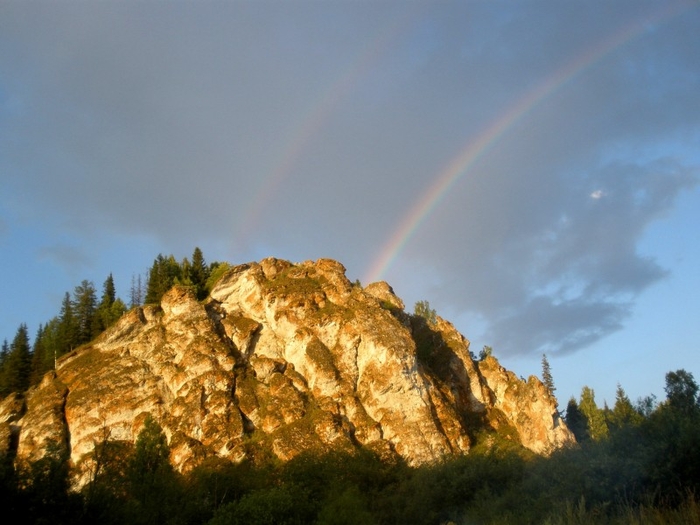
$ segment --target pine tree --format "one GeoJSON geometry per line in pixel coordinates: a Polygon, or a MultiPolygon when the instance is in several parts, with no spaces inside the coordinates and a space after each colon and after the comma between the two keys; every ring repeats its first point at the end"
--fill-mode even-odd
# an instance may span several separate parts
{"type": "Polygon", "coordinates": [[[155,260],[149,272],[145,302],[149,304],[159,303],[162,297],[178,280],[182,278],[181,267],[172,255],[165,257],[160,253],[155,260]]]}
{"type": "Polygon", "coordinates": [[[189,268],[189,278],[193,286],[195,286],[198,299],[204,299],[207,294],[207,281],[210,275],[210,271],[206,264],[201,248],[197,247],[194,250],[192,257],[192,262],[189,268]]]}
{"type": "Polygon", "coordinates": [[[77,345],[88,343],[98,334],[95,333],[96,327],[95,319],[97,306],[96,295],[94,284],[88,280],[84,280],[74,289],[74,311],[77,323],[77,345]]]}
{"type": "Polygon", "coordinates": [[[8,354],[3,364],[2,378],[0,378],[0,392],[3,396],[13,392],[23,392],[29,387],[30,381],[32,354],[31,353],[28,332],[26,324],[21,324],[16,333],[15,337],[10,345],[8,354]]]}
{"type": "Polygon", "coordinates": [[[7,394],[6,393],[4,387],[5,370],[8,357],[10,352],[8,343],[7,339],[4,338],[2,346],[0,350],[0,398],[7,394]]]}
{"type": "Polygon", "coordinates": [[[550,395],[554,396],[555,389],[553,377],[551,373],[551,368],[545,353],[542,356],[542,381],[544,385],[548,390],[550,395]]]}
{"type": "Polygon", "coordinates": [[[103,285],[103,291],[100,303],[97,307],[95,318],[95,336],[102,332],[117,321],[126,310],[126,308],[122,301],[116,298],[116,292],[113,278],[111,272],[103,285]]]}
{"type": "Polygon", "coordinates": [[[46,343],[46,337],[47,329],[42,325],[40,325],[35,338],[32,351],[31,384],[38,384],[41,380],[45,373],[54,368],[54,357],[53,352],[46,343]]]}
{"type": "Polygon", "coordinates": [[[587,428],[587,421],[585,415],[580,410],[576,399],[572,396],[568,402],[566,411],[565,420],[566,424],[573,434],[579,443],[589,439],[589,436],[587,428]]]}
{"type": "Polygon", "coordinates": [[[79,337],[78,322],[74,312],[74,308],[69,293],[66,291],[62,304],[56,328],[56,338],[55,349],[57,357],[69,352],[78,345],[79,337]]]}
{"type": "Polygon", "coordinates": [[[608,421],[613,430],[619,430],[629,426],[636,426],[642,422],[643,417],[635,408],[628,397],[622,386],[618,383],[616,391],[616,400],[612,410],[608,412],[608,421]]]}
{"type": "Polygon", "coordinates": [[[604,413],[596,404],[594,390],[587,386],[584,386],[580,397],[579,408],[582,414],[586,417],[588,434],[592,440],[597,441],[608,437],[608,429],[604,413]]]}
{"type": "Polygon", "coordinates": [[[0,350],[0,370],[2,369],[9,353],[9,345],[7,339],[4,339],[3,342],[2,346],[0,350]]]}

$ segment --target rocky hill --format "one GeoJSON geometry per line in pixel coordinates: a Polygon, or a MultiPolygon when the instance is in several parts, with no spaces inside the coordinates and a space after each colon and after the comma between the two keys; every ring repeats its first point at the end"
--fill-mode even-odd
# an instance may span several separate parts
{"type": "Polygon", "coordinates": [[[162,427],[170,444],[172,464],[185,472],[212,455],[236,461],[259,456],[288,459],[302,451],[365,446],[384,454],[397,454],[411,464],[429,463],[446,455],[467,453],[483,430],[498,431],[541,455],[573,441],[572,435],[558,416],[555,400],[536,377],[523,382],[491,357],[477,362],[470,357],[469,343],[450,323],[439,318],[433,323],[405,312],[403,303],[385,282],[374,283],[364,288],[347,280],[342,264],[329,260],[294,264],[274,258],[231,268],[215,286],[206,300],[198,301],[190,289],[176,286],[163,297],[161,304],[132,309],[99,338],[60,359],[56,369],[23,396],[11,395],[0,404],[0,448],[15,450],[18,460],[40,458],[52,442],[65,449],[75,466],[87,468],[85,460],[102,439],[133,442],[150,414],[162,427]]]}

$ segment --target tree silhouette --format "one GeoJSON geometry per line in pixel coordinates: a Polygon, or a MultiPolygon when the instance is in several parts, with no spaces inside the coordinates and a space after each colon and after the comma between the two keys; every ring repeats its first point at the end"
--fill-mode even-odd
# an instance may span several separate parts
{"type": "Polygon", "coordinates": [[[542,354],[542,381],[544,385],[549,391],[550,395],[554,396],[554,392],[556,391],[553,378],[551,371],[550,365],[546,356],[546,354],[542,354]]]}

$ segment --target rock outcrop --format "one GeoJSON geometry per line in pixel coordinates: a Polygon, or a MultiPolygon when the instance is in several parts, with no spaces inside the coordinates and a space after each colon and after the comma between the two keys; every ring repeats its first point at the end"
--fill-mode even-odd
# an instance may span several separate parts
{"type": "Polygon", "coordinates": [[[185,472],[211,455],[238,461],[263,453],[287,460],[302,451],[365,446],[386,454],[397,454],[412,464],[431,462],[446,455],[467,453],[480,429],[509,429],[525,447],[542,454],[574,440],[558,415],[555,401],[536,377],[523,382],[490,357],[478,363],[471,358],[468,341],[449,323],[439,318],[434,325],[403,311],[403,303],[386,283],[374,283],[364,288],[347,280],[343,266],[332,259],[294,264],[274,258],[231,268],[214,287],[206,301],[198,301],[190,289],[176,286],[163,297],[161,304],[132,309],[98,339],[60,359],[56,371],[49,374],[22,399],[14,395],[0,403],[0,447],[16,449],[18,460],[39,458],[51,442],[64,446],[74,464],[79,466],[101,439],[134,441],[149,414],[162,426],[170,445],[172,463],[185,472]]]}

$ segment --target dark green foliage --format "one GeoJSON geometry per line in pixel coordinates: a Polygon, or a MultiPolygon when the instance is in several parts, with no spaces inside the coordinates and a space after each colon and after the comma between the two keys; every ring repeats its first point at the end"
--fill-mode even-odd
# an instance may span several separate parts
{"type": "Polygon", "coordinates": [[[98,335],[117,321],[126,311],[126,307],[122,301],[116,297],[116,292],[112,275],[111,273],[103,284],[103,291],[101,299],[96,311],[94,323],[94,335],[98,335]]]}
{"type": "Polygon", "coordinates": [[[572,432],[579,443],[586,441],[589,438],[587,426],[587,420],[583,413],[580,410],[577,402],[575,398],[571,397],[567,405],[565,420],[568,427],[572,432]]]}
{"type": "Polygon", "coordinates": [[[159,303],[163,295],[178,281],[182,278],[182,268],[172,255],[165,257],[160,253],[155,260],[149,272],[145,303],[150,304],[159,303]]]}
{"type": "Polygon", "coordinates": [[[542,382],[552,396],[554,396],[554,392],[556,391],[550,365],[546,356],[546,354],[542,354],[542,382]]]}
{"type": "Polygon", "coordinates": [[[25,324],[21,324],[17,331],[15,336],[8,348],[3,345],[3,355],[2,364],[0,368],[0,396],[3,397],[12,392],[21,392],[27,389],[30,383],[32,358],[27,327],[25,324]]]}
{"type": "Polygon", "coordinates": [[[290,484],[279,487],[275,486],[254,491],[246,494],[239,500],[228,504],[220,508],[209,523],[211,525],[303,525],[312,522],[313,513],[309,511],[308,504],[309,495],[294,485],[290,484]]]}
{"type": "Polygon", "coordinates": [[[45,373],[54,368],[54,359],[53,348],[47,343],[47,339],[45,335],[46,329],[40,325],[35,338],[32,351],[31,380],[31,384],[38,384],[45,373]]]}
{"type": "MultiPolygon", "coordinates": [[[[566,523],[589,524],[664,523],[700,523],[700,504],[695,495],[700,493],[700,416],[697,411],[679,410],[672,395],[693,392],[692,374],[669,375],[668,399],[645,415],[632,406],[620,386],[614,408],[608,412],[612,427],[608,435],[556,451],[549,457],[539,457],[494,434],[489,447],[481,443],[487,436],[479,436],[470,454],[419,467],[409,467],[398,459],[385,460],[363,448],[353,452],[303,453],[286,463],[275,461],[234,464],[213,457],[184,477],[174,472],[169,463],[169,450],[164,434],[155,421],[147,419],[135,445],[111,441],[107,430],[91,456],[90,481],[78,495],[69,490],[65,447],[55,446],[45,458],[16,474],[10,461],[0,462],[0,500],[6,515],[21,515],[21,523],[99,523],[264,524],[280,523],[355,524],[511,523],[516,524],[566,523]]],[[[567,411],[567,419],[573,418],[579,404],[572,398],[567,411]]],[[[592,391],[581,397],[591,400],[592,391]]]]}
{"type": "Polygon", "coordinates": [[[96,331],[96,312],[97,306],[96,291],[93,283],[87,280],[83,280],[74,290],[73,309],[77,330],[77,334],[75,344],[80,345],[90,342],[99,332],[96,331]]]}
{"type": "Polygon", "coordinates": [[[632,404],[621,385],[618,384],[616,392],[616,400],[613,409],[607,413],[608,426],[613,431],[618,431],[630,426],[637,426],[643,421],[643,417],[635,408],[632,404]]]}
{"type": "Polygon", "coordinates": [[[85,521],[89,523],[99,523],[103,525],[124,523],[128,521],[126,510],[130,492],[127,474],[130,460],[133,455],[133,446],[129,443],[109,440],[109,431],[104,428],[102,439],[95,443],[93,452],[88,459],[92,462],[89,474],[89,482],[82,491],[85,521]]]}
{"type": "Polygon", "coordinates": [[[70,484],[68,460],[68,453],[65,446],[60,443],[52,442],[47,445],[44,457],[20,471],[18,479],[19,486],[18,495],[21,501],[20,514],[22,518],[22,523],[70,524],[75,522],[80,513],[82,504],[79,496],[69,491],[70,484]]]}
{"type": "Polygon", "coordinates": [[[0,398],[7,394],[4,391],[4,380],[5,368],[8,357],[10,352],[8,343],[7,339],[4,339],[2,346],[0,350],[0,398]]]}
{"type": "Polygon", "coordinates": [[[674,372],[670,372],[666,374],[666,382],[665,391],[667,395],[668,404],[672,409],[687,415],[697,412],[699,408],[698,402],[698,386],[694,379],[692,374],[682,369],[674,372]]]}
{"type": "Polygon", "coordinates": [[[149,415],[146,419],[143,428],[139,434],[135,444],[133,456],[127,466],[127,476],[129,491],[132,496],[130,504],[133,517],[131,523],[157,524],[164,523],[167,519],[167,509],[171,509],[177,505],[178,497],[178,480],[169,460],[169,449],[166,438],[157,422],[149,415]]]}
{"type": "MultiPolygon", "coordinates": [[[[414,315],[411,319],[411,332],[416,345],[416,351],[419,362],[426,365],[434,371],[440,373],[441,364],[446,366],[449,361],[448,350],[444,342],[440,333],[434,329],[434,321],[430,321],[430,314],[427,318],[422,315],[414,315]]],[[[418,312],[423,311],[418,306],[420,302],[415,304],[418,312]]]]}
{"type": "Polygon", "coordinates": [[[56,339],[56,352],[59,357],[70,351],[78,345],[79,337],[79,329],[77,316],[75,315],[73,303],[68,292],[66,292],[62,303],[58,321],[56,339]]]}
{"type": "Polygon", "coordinates": [[[208,292],[207,288],[207,284],[210,274],[210,270],[207,266],[200,248],[196,247],[193,252],[191,264],[189,268],[188,274],[191,284],[195,287],[197,296],[200,300],[206,297],[208,292]]]}

